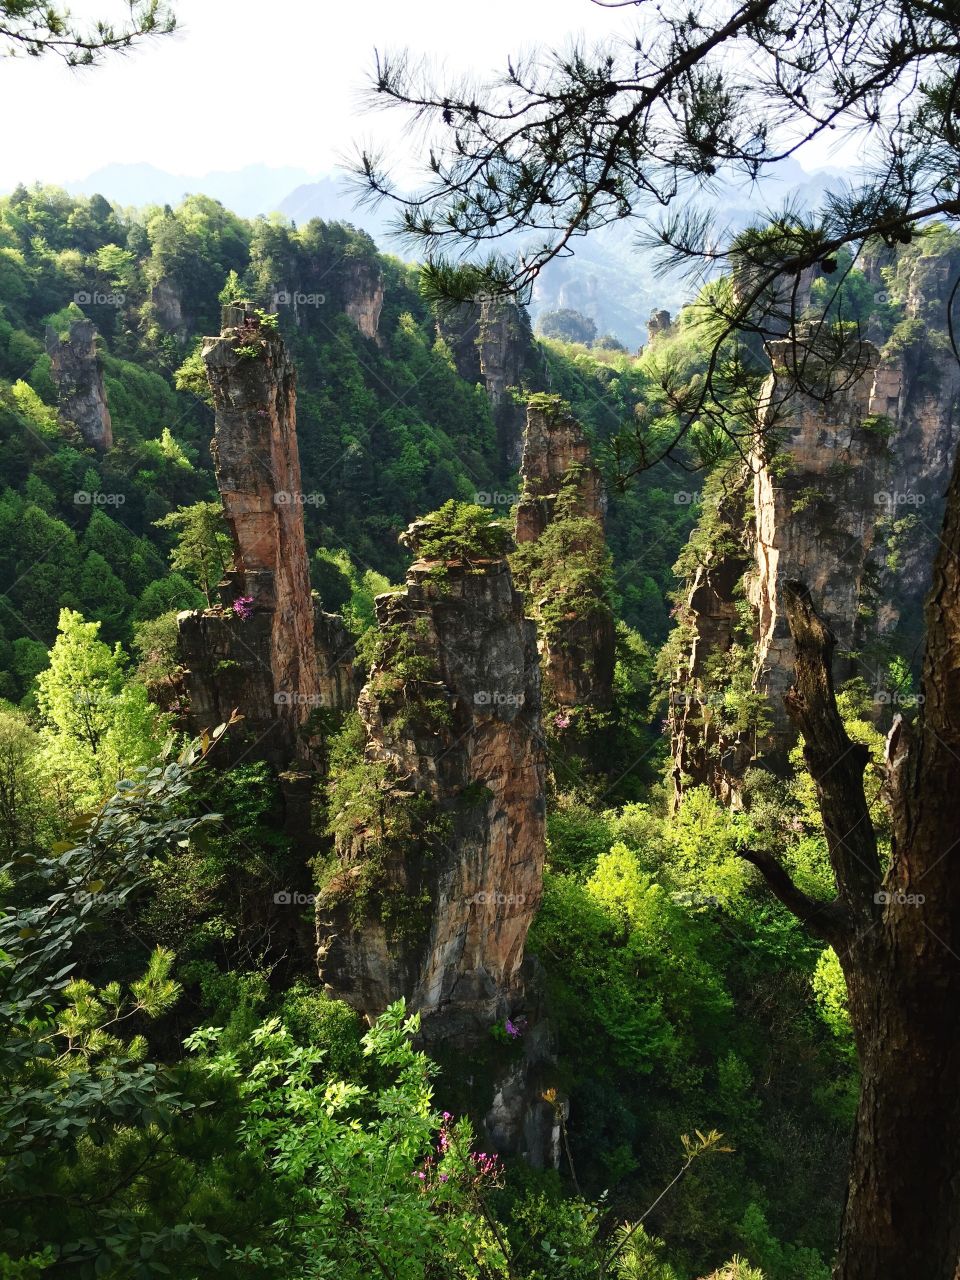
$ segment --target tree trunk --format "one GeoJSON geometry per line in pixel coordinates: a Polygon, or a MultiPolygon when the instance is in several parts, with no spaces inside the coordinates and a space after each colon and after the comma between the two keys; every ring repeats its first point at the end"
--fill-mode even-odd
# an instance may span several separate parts
{"type": "Polygon", "coordinates": [[[816,902],[800,892],[770,854],[747,852],[779,898],[813,931],[835,948],[845,975],[862,1081],[834,1280],[960,1280],[960,457],[951,481],[926,618],[927,635],[919,715],[913,729],[897,722],[888,742],[888,791],[893,831],[891,863],[884,875],[862,783],[867,753],[848,739],[836,707],[830,666],[834,641],[801,583],[787,583],[784,590],[789,625],[796,649],[796,676],[785,705],[804,739],[804,757],[816,785],[838,895],[833,903],[816,902]]]}
{"type": "MultiPolygon", "coordinates": [[[[878,942],[857,947],[857,962],[844,964],[857,1035],[862,1083],[851,1154],[848,1188],[835,1273],[838,1280],[955,1280],[960,1249],[960,1036],[958,1025],[960,965],[933,938],[909,940],[881,923],[876,928],[878,942]]],[[[896,910],[918,913],[917,906],[903,905],[896,910]]],[[[925,932],[919,921],[908,933],[925,932]]]]}

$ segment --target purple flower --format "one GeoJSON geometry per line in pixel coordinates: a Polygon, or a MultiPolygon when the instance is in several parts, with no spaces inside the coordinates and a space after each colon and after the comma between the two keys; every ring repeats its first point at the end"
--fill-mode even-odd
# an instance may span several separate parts
{"type": "Polygon", "coordinates": [[[564,730],[570,727],[571,721],[570,715],[566,713],[559,713],[554,716],[553,721],[555,728],[559,730],[564,730]]]}
{"type": "Polygon", "coordinates": [[[505,1021],[505,1029],[507,1034],[512,1038],[518,1038],[522,1033],[522,1028],[513,1023],[508,1017],[505,1021]]]}
{"type": "Polygon", "coordinates": [[[254,598],[250,596],[241,596],[234,600],[232,606],[234,613],[243,621],[249,620],[253,613],[252,607],[254,602],[254,598]]]}

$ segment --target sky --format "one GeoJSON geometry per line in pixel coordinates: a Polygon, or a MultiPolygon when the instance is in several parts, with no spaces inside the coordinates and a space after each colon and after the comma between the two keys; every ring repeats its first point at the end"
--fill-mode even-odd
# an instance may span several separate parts
{"type": "MultiPolygon", "coordinates": [[[[576,34],[593,43],[613,33],[628,35],[638,23],[633,7],[612,9],[584,0],[483,0],[482,5],[431,0],[177,0],[178,31],[92,69],[69,70],[58,59],[8,59],[0,63],[0,118],[5,122],[0,157],[0,190],[8,190],[19,181],[65,182],[81,178],[108,163],[147,163],[188,177],[257,163],[298,166],[316,177],[330,172],[358,141],[376,141],[398,156],[404,154],[398,114],[366,111],[361,92],[373,63],[373,48],[424,55],[446,74],[469,71],[482,77],[504,68],[507,54],[516,55],[537,45],[562,46],[576,34]]],[[[73,15],[121,18],[124,5],[117,0],[74,0],[73,15]]],[[[817,164],[837,160],[826,153],[812,157],[817,164]]]]}

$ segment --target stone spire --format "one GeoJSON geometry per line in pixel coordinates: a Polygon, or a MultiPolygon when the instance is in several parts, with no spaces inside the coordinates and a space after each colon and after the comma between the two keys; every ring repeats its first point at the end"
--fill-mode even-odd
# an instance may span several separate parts
{"type": "Polygon", "coordinates": [[[61,338],[52,327],[47,327],[45,338],[46,351],[51,360],[52,374],[58,393],[58,407],[61,418],[78,429],[86,443],[101,453],[110,449],[113,442],[111,417],[107,404],[102,368],[97,351],[97,331],[93,321],[82,319],[71,322],[67,337],[61,338]]]}

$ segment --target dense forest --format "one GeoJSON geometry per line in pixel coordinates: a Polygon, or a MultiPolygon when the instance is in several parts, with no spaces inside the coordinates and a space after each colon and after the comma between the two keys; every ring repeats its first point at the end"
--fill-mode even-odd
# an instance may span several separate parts
{"type": "MultiPolygon", "coordinates": [[[[923,163],[950,171],[956,110],[939,57],[956,22],[936,4],[881,35],[869,2],[817,26],[746,3],[712,31],[690,16],[661,17],[669,38],[650,99],[640,65],[560,61],[547,85],[511,69],[504,99],[435,91],[399,64],[378,63],[375,91],[453,134],[431,157],[428,196],[398,198],[372,157],[359,164],[372,195],[399,200],[411,258],[394,256],[347,222],[244,219],[205,194],[137,209],[35,183],[0,200],[0,1276],[483,1280],[954,1280],[960,1244],[953,1145],[960,910],[954,910],[960,507],[960,367],[955,340],[960,208],[943,173],[920,201],[923,163]],[[835,77],[791,42],[846,41],[871,31],[897,75],[931,57],[938,70],[896,158],[903,199],[880,186],[830,197],[822,221],[793,209],[737,232],[724,254],[696,210],[660,227],[660,249],[709,262],[679,314],[656,309],[637,352],[568,306],[529,321],[523,297],[573,234],[627,220],[644,194],[674,200],[667,171],[709,181],[713,159],[758,170],[775,149],[717,81],[685,79],[717,42],[744,38],[771,60],[791,111],[809,109],[780,72],[797,68],[842,110],[880,111],[883,87],[835,77]],[[477,258],[477,244],[537,229],[555,237],[507,257],[477,258]],[[633,95],[644,110],[610,117],[616,95],[633,95]],[[677,132],[663,152],[663,103],[677,132]]],[[[133,5],[138,27],[85,40],[59,17],[0,3],[0,40],[86,62],[169,26],[162,5],[133,5]]]]}
{"type": "MultiPolygon", "coordinates": [[[[124,217],[96,198],[74,201],[53,190],[19,191],[2,203],[4,278],[4,603],[4,848],[22,858],[29,840],[31,875],[18,874],[11,904],[27,910],[30,886],[51,878],[84,885],[118,822],[158,848],[129,847],[129,884],[110,877],[63,927],[85,956],[84,977],[31,994],[39,1010],[56,1001],[16,1079],[31,1096],[49,1039],[63,1036],[46,1090],[31,1103],[32,1150],[18,1177],[38,1217],[17,1215],[27,1257],[57,1245],[120,1266],[149,1223],[159,1258],[220,1257],[250,1169],[237,1095],[230,1171],[205,1166],[229,1124],[179,1118],[130,1188],[129,1222],[106,1221],[41,1212],[45,1197],[75,1196],[145,1159],[132,1110],[104,1145],[80,1129],[102,1122],[103,1101],[78,1103],[76,1167],[65,1171],[58,1148],[44,1148],[44,1118],[81,1065],[98,1088],[125,1083],[131,1107],[156,1106],[143,1072],[171,1071],[165,1091],[187,1090],[181,1106],[203,1117],[203,1072],[172,1050],[201,1034],[202,1061],[253,1050],[257,1028],[274,1027],[271,1054],[321,1055],[348,1092],[372,1088],[356,1015],[320,991],[310,948],[284,955],[249,902],[299,881],[295,850],[276,829],[276,781],[262,762],[205,773],[196,761],[160,766],[177,721],[150,697],[176,667],[176,611],[200,607],[230,559],[210,457],[211,416],[196,335],[218,329],[219,300],[234,292],[270,303],[282,271],[324,280],[328,296],[297,329],[277,307],[298,371],[298,434],[303,471],[304,512],[314,588],[362,644],[374,623],[373,596],[402,574],[404,553],[396,538],[412,517],[454,497],[492,517],[509,515],[518,479],[497,451],[494,419],[484,390],[460,378],[409,267],[379,255],[365,237],[339,225],[293,229],[240,221],[209,200],[124,217]],[[42,335],[85,318],[95,323],[114,444],[99,452],[57,417],[57,393],[42,335]],[[375,342],[343,310],[357,260],[382,275],[384,302],[375,342]],[[102,846],[56,858],[118,778],[147,769],[103,811],[90,837],[102,846]],[[171,1190],[192,1184],[159,1169],[180,1160],[198,1184],[176,1209],[153,1204],[152,1161],[171,1190]],[[177,331],[166,331],[156,298],[177,298],[177,331]],[[130,1017],[129,1037],[106,1032],[111,1022],[130,1017]],[[205,1194],[223,1201],[194,1220],[205,1194]],[[220,1026],[214,1046],[200,1032],[220,1026]]],[[[681,1134],[721,1130],[735,1149],[690,1171],[662,1210],[671,1250],[655,1265],[691,1276],[738,1252],[772,1278],[826,1275],[854,1080],[841,986],[829,953],[809,944],[736,853],[744,821],[700,789],[669,817],[654,657],[667,632],[665,596],[683,585],[671,572],[701,501],[690,478],[673,468],[610,502],[610,601],[621,621],[614,733],[600,725],[574,749],[555,728],[545,898],[528,944],[543,964],[561,1088],[569,1101],[569,1168],[539,1175],[519,1169],[488,1179],[498,1215],[561,1251],[588,1251],[601,1223],[654,1201],[684,1160],[681,1134]],[[570,1200],[572,1170],[582,1193],[570,1200]]],[[[657,405],[654,358],[690,375],[703,358],[692,319],[685,316],[642,356],[553,342],[539,348],[536,376],[586,424],[599,449],[626,406],[657,405]]],[[[802,770],[769,802],[810,875],[822,875],[823,837],[802,770]]],[[[274,1204],[241,1252],[275,1250],[274,1204]]],[[[540,591],[575,573],[570,558],[551,564],[540,591]]],[[[638,1231],[624,1257],[664,1248],[638,1231]]],[[[720,715],[749,715],[731,686],[720,715]]],[[[27,1116],[9,1112],[7,1134],[19,1144],[27,1116]]],[[[462,1086],[441,1076],[436,1097],[461,1097],[462,1086]]],[[[369,1141],[385,1143],[372,1104],[369,1141]]],[[[390,1043],[405,1044],[400,1013],[390,1043]]],[[[420,1155],[431,1149],[428,1113],[420,1155]]]]}

